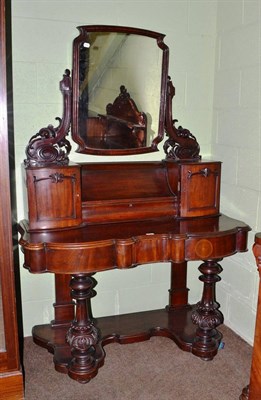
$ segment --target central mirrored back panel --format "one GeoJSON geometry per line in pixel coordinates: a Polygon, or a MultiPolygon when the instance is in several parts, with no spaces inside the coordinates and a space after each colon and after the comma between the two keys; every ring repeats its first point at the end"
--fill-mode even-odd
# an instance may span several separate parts
{"type": "Polygon", "coordinates": [[[145,153],[157,150],[157,146],[164,136],[167,79],[168,73],[168,48],[163,41],[164,35],[155,32],[133,28],[114,26],[79,26],[80,35],[73,42],[73,96],[72,135],[74,140],[78,145],[78,152],[105,155],[117,155],[145,153]]]}

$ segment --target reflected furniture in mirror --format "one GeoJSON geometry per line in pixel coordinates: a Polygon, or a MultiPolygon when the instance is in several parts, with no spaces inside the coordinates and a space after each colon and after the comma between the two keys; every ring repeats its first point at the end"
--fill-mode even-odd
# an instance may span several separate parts
{"type": "Polygon", "coordinates": [[[54,306],[54,319],[48,324],[34,326],[33,331],[34,342],[54,353],[55,369],[82,383],[86,383],[96,375],[105,358],[104,346],[112,342],[129,343],[146,340],[155,335],[169,337],[183,350],[190,352],[204,360],[211,360],[217,354],[222,337],[217,328],[224,320],[215,297],[215,287],[222,269],[220,262],[223,258],[246,250],[249,225],[220,214],[220,192],[221,162],[202,160],[199,154],[200,148],[195,136],[181,126],[175,127],[176,120],[172,116],[172,101],[175,91],[171,80],[168,76],[168,49],[163,41],[164,35],[158,33],[126,27],[96,26],[79,27],[80,34],[73,42],[73,77],[71,85],[70,71],[66,70],[60,85],[64,101],[64,112],[57,129],[50,124],[31,137],[26,150],[25,170],[28,204],[28,219],[20,223],[20,244],[24,253],[24,267],[33,273],[51,273],[55,275],[56,298],[54,306]],[[93,319],[90,299],[96,295],[94,274],[103,271],[133,268],[141,264],[169,262],[171,266],[169,304],[163,309],[93,319]],[[159,142],[166,136],[163,146],[165,159],[157,161],[80,162],[76,163],[68,162],[71,145],[67,137],[70,127],[73,139],[78,145],[77,152],[99,155],[132,155],[157,151],[159,142]],[[203,285],[201,300],[195,305],[188,304],[187,261],[201,261],[199,278],[203,285]]]}
{"type": "Polygon", "coordinates": [[[23,377],[20,362],[18,333],[17,310],[18,299],[15,290],[15,279],[14,268],[18,266],[17,260],[14,255],[17,253],[17,244],[13,245],[13,237],[12,218],[14,215],[14,191],[15,185],[13,181],[14,172],[13,157],[13,149],[12,112],[12,92],[10,75],[12,70],[11,61],[11,6],[9,1],[0,0],[0,140],[1,144],[0,175],[1,188],[0,195],[0,398],[7,400],[20,400],[24,398],[23,393],[23,377]]]}
{"type": "Polygon", "coordinates": [[[133,149],[146,147],[147,137],[147,120],[145,112],[139,112],[134,101],[130,96],[123,84],[120,88],[120,93],[113,103],[109,103],[106,107],[106,114],[99,114],[96,116],[88,116],[85,123],[87,137],[86,141],[87,145],[90,149],[100,149],[104,150],[119,149],[133,149]]]}
{"type": "Polygon", "coordinates": [[[255,329],[254,342],[252,358],[252,362],[250,376],[250,384],[244,388],[241,395],[240,400],[256,400],[261,398],[261,285],[260,281],[261,277],[261,233],[257,233],[255,236],[255,242],[253,246],[253,252],[255,257],[259,275],[259,285],[258,298],[255,329]]]}

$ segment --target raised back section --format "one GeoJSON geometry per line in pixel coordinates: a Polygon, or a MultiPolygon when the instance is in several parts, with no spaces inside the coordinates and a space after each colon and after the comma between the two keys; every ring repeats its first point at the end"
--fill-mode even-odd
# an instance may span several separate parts
{"type": "Polygon", "coordinates": [[[167,218],[183,218],[219,215],[220,179],[221,166],[220,162],[180,162],[163,160],[159,162],[128,162],[71,164],[66,166],[26,167],[26,174],[28,198],[29,222],[30,230],[71,228],[84,224],[97,224],[167,218]]]}

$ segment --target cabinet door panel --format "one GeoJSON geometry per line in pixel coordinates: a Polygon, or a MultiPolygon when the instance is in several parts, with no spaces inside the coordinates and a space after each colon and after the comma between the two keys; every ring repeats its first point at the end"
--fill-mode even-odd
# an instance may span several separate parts
{"type": "Polygon", "coordinates": [[[221,164],[217,161],[212,163],[185,164],[181,166],[181,212],[180,210],[181,217],[196,217],[208,215],[217,215],[219,211],[220,183],[221,164]]]}

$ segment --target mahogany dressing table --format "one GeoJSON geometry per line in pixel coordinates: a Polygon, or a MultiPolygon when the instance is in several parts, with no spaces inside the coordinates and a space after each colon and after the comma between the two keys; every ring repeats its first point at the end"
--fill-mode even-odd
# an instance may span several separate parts
{"type": "Polygon", "coordinates": [[[217,328],[224,320],[215,297],[215,287],[222,269],[219,262],[224,258],[247,250],[247,235],[250,228],[244,223],[219,214],[221,162],[200,160],[198,140],[186,129],[176,126],[172,116],[172,102],[174,88],[168,74],[168,49],[163,40],[164,35],[146,30],[114,26],[85,26],[79,28],[80,34],[73,42],[73,85],[67,69],[60,85],[64,101],[64,111],[58,127],[48,126],[32,137],[26,149],[25,174],[28,198],[28,220],[20,222],[20,244],[24,253],[24,267],[33,273],[51,272],[55,275],[56,298],[54,306],[54,319],[50,324],[34,326],[33,331],[34,342],[54,353],[55,369],[82,383],[86,383],[96,375],[105,358],[104,346],[110,342],[129,343],[146,340],[155,335],[169,337],[183,350],[188,351],[205,360],[211,360],[217,353],[222,337],[217,328]],[[165,309],[99,318],[93,318],[91,308],[91,298],[96,295],[94,273],[117,268],[125,269],[162,261],[171,263],[169,302],[165,309]],[[128,155],[157,151],[159,142],[168,136],[163,146],[167,157],[162,161],[134,162],[71,163],[68,158],[71,148],[67,135],[70,127],[80,153],[102,155],[128,155]],[[188,305],[187,261],[201,260],[199,280],[203,283],[202,297],[196,305],[188,305]],[[139,78],[133,79],[133,64],[140,66],[135,70],[139,78]],[[151,88],[146,81],[148,74],[154,84],[151,88]],[[152,54],[155,64],[149,63],[152,54]],[[114,87],[116,81],[120,81],[120,86],[114,87]],[[137,57],[133,63],[133,51],[137,57]],[[143,93],[146,86],[149,93],[143,93]]]}

